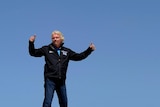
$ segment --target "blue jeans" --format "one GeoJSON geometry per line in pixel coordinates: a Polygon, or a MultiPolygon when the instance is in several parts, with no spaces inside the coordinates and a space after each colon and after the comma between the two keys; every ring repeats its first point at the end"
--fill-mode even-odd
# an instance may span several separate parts
{"type": "Polygon", "coordinates": [[[46,78],[45,81],[44,85],[45,91],[44,89],[45,93],[43,105],[43,107],[51,107],[52,101],[54,95],[54,91],[56,91],[58,98],[60,107],[67,107],[67,94],[66,89],[65,80],[57,79],[50,79],[46,78]]]}

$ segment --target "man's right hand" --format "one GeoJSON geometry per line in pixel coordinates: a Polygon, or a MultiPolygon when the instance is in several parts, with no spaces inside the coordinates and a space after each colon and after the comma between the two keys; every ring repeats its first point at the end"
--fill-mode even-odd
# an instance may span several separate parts
{"type": "Polygon", "coordinates": [[[36,37],[36,35],[32,35],[34,36],[31,36],[29,40],[30,42],[34,42],[36,37]]]}

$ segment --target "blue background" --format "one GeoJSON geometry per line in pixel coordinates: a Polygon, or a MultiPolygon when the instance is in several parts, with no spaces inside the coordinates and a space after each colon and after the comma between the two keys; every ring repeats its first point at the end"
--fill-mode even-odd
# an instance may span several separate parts
{"type": "MultiPolygon", "coordinates": [[[[61,30],[65,37],[65,46],[68,47],[77,52],[81,52],[88,48],[89,44],[92,42],[96,45],[96,50],[85,60],[78,62],[71,61],[69,65],[67,77],[67,91],[69,103],[69,107],[160,107],[160,28],[160,1],[152,0],[82,0],[78,1],[72,0],[66,0],[62,1],[58,0],[0,0],[0,46],[1,52],[0,59],[0,107],[41,107],[43,100],[43,74],[44,58],[39,58],[31,57],[28,52],[28,40],[31,35],[36,34],[37,36],[35,43],[35,47],[38,48],[51,42],[51,32],[54,30],[61,30]]],[[[58,107],[58,101],[57,96],[55,93],[52,106],[54,107],[58,107]]]]}

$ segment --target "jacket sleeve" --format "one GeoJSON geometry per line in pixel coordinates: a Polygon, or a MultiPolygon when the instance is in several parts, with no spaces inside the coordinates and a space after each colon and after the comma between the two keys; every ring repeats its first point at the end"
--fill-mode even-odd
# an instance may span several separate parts
{"type": "Polygon", "coordinates": [[[32,56],[36,57],[40,57],[44,55],[44,53],[42,49],[43,48],[35,49],[34,42],[30,42],[29,40],[29,54],[32,56]]]}
{"type": "Polygon", "coordinates": [[[70,60],[79,61],[84,59],[88,57],[88,55],[90,55],[93,50],[89,47],[89,48],[84,51],[80,53],[77,53],[71,50],[70,51],[70,60]]]}

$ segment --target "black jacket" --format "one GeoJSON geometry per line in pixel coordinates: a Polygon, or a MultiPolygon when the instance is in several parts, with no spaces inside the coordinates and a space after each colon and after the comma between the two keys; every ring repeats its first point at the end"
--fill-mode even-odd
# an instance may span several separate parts
{"type": "Polygon", "coordinates": [[[70,60],[78,61],[83,59],[87,57],[92,51],[91,48],[89,48],[83,52],[79,53],[77,53],[68,48],[64,47],[63,44],[61,45],[60,50],[60,54],[59,56],[55,47],[52,43],[47,46],[44,46],[38,49],[35,49],[34,44],[34,43],[29,41],[29,52],[31,56],[38,57],[44,56],[45,58],[45,63],[46,61],[44,68],[44,77],[53,78],[66,79],[66,74],[69,61],[70,60]]]}

